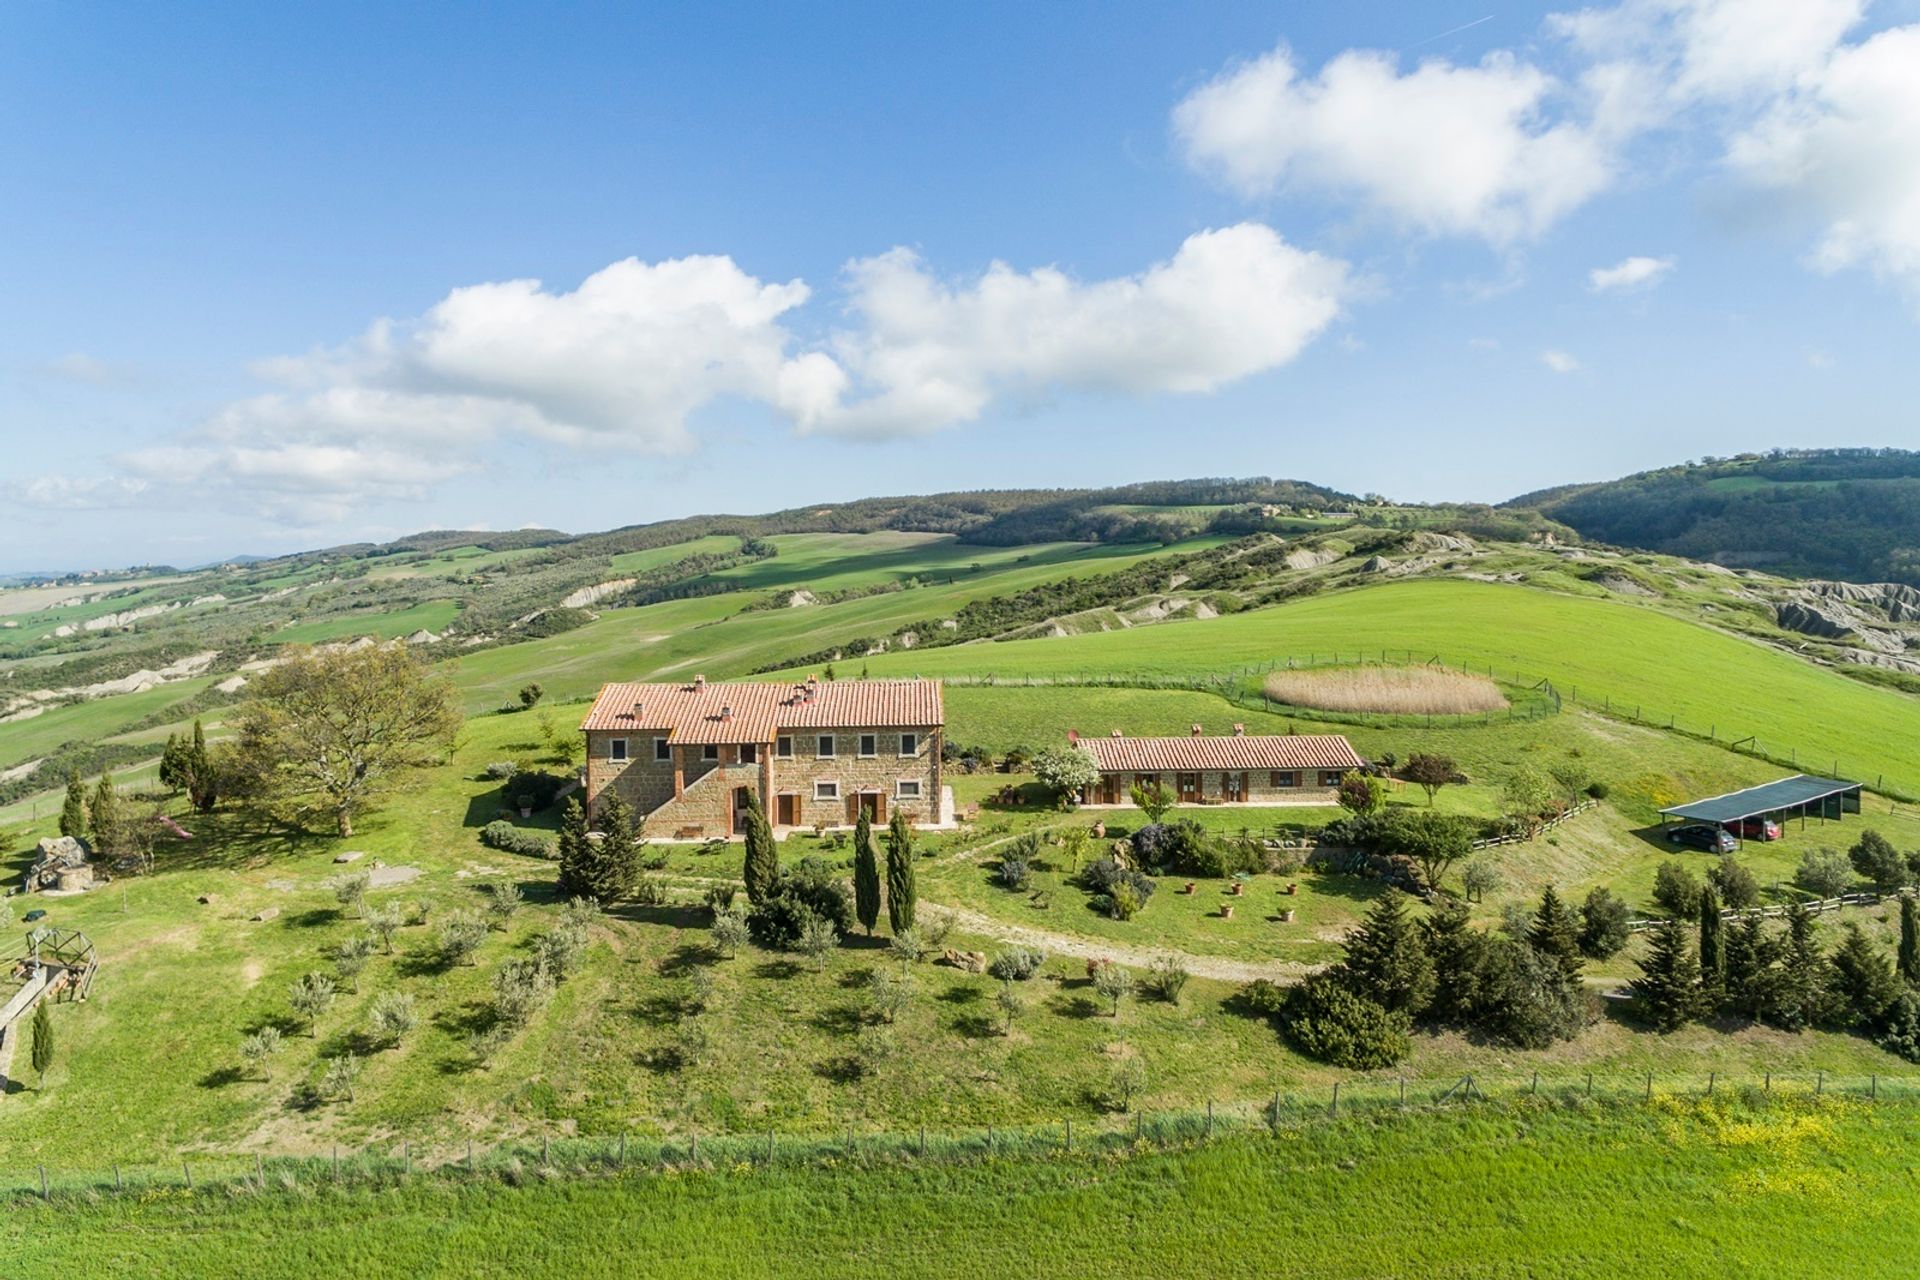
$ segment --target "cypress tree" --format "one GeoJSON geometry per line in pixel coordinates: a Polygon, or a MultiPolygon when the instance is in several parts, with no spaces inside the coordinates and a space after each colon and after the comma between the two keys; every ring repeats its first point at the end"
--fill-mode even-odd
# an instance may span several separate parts
{"type": "Polygon", "coordinates": [[[188,788],[190,800],[196,811],[204,813],[212,810],[218,798],[214,767],[207,746],[203,722],[197,717],[193,725],[191,741],[185,752],[185,761],[188,771],[188,788]]]}
{"type": "Polygon", "coordinates": [[[596,850],[585,811],[577,796],[571,796],[564,807],[556,845],[556,855],[559,866],[557,886],[563,897],[571,898],[598,897],[594,863],[596,850]]]}
{"type": "Polygon", "coordinates": [[[1725,932],[1717,892],[1710,884],[1702,891],[1699,915],[1699,949],[1703,1005],[1708,1010],[1718,1008],[1725,998],[1727,961],[1725,932]]]}
{"type": "Polygon", "coordinates": [[[52,1064],[55,1053],[55,1035],[50,1013],[50,1002],[43,998],[38,1002],[30,1027],[31,1040],[30,1063],[43,1087],[45,1073],[52,1064]]]}
{"type": "Polygon", "coordinates": [[[1920,985],[1920,900],[1909,894],[1901,899],[1900,934],[1896,965],[1898,976],[1910,985],[1920,985]]]}
{"type": "Polygon", "coordinates": [[[617,901],[630,893],[639,870],[640,845],[635,817],[630,806],[616,794],[611,794],[601,809],[600,824],[603,833],[589,860],[591,884],[590,895],[605,903],[617,901]]]}
{"type": "Polygon", "coordinates": [[[1391,1011],[1417,1016],[1431,1004],[1435,988],[1435,972],[1421,932],[1407,915],[1399,893],[1391,889],[1378,899],[1362,924],[1346,941],[1346,957],[1336,972],[1346,987],[1391,1011]]]}
{"type": "Polygon", "coordinates": [[[1549,886],[1544,891],[1532,925],[1528,932],[1527,941],[1537,951],[1557,962],[1570,979],[1577,982],[1581,976],[1582,962],[1579,947],[1579,926],[1573,913],[1562,903],[1553,887],[1549,886]]]}
{"type": "Polygon", "coordinates": [[[176,792],[185,790],[187,785],[187,768],[184,755],[186,748],[177,733],[170,733],[162,753],[157,776],[162,785],[176,792]]]}
{"type": "Polygon", "coordinates": [[[903,811],[896,810],[889,826],[887,857],[887,907],[891,929],[896,936],[914,925],[917,895],[913,862],[912,834],[903,811]]]}
{"type": "Polygon", "coordinates": [[[749,789],[746,819],[743,877],[749,901],[758,904],[771,895],[779,877],[778,857],[773,835],[756,793],[749,789]]]}
{"type": "Polygon", "coordinates": [[[1446,900],[1424,919],[1420,926],[1426,951],[1433,967],[1434,989],[1425,1014],[1433,1021],[1459,1026],[1469,1025],[1479,1014],[1486,982],[1489,947],[1488,934],[1471,926],[1468,906],[1457,900],[1446,900]]]}
{"type": "Polygon", "coordinates": [[[119,819],[119,798],[111,773],[103,773],[96,787],[89,813],[90,831],[94,847],[102,852],[107,851],[119,819]]]}
{"type": "Polygon", "coordinates": [[[881,901],[881,886],[877,852],[873,837],[870,818],[863,805],[859,814],[854,837],[854,884],[856,916],[868,935],[872,935],[879,916],[881,901]]]}
{"type": "Polygon", "coordinates": [[[76,772],[70,775],[59,823],[59,829],[62,836],[84,839],[88,832],[88,816],[85,786],[76,772]]]}
{"type": "Polygon", "coordinates": [[[1674,1031],[1698,1015],[1701,1007],[1700,967],[1691,932],[1678,919],[1669,919],[1653,929],[1649,954],[1638,962],[1643,974],[1630,984],[1646,1020],[1662,1031],[1674,1031]]]}

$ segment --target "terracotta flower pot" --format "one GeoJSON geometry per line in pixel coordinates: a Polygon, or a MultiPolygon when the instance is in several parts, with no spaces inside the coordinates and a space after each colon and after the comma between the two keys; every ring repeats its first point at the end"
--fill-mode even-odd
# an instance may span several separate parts
{"type": "Polygon", "coordinates": [[[1297,883],[1290,882],[1287,886],[1285,891],[1289,896],[1297,895],[1298,887],[1297,883]]]}
{"type": "Polygon", "coordinates": [[[1190,895],[1196,893],[1196,883],[1192,881],[1185,882],[1183,893],[1190,895]]]}
{"type": "Polygon", "coordinates": [[[1231,920],[1235,909],[1232,904],[1223,904],[1220,909],[1221,918],[1231,920]]]}
{"type": "Polygon", "coordinates": [[[1232,893],[1234,897],[1243,896],[1245,890],[1245,886],[1244,882],[1235,881],[1232,887],[1232,893]]]}

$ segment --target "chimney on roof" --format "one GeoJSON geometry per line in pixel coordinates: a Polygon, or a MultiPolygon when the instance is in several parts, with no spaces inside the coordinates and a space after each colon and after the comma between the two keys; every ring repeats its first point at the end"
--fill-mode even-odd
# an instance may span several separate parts
{"type": "Polygon", "coordinates": [[[641,718],[643,710],[643,703],[637,699],[632,705],[631,717],[636,721],[641,718]]]}
{"type": "Polygon", "coordinates": [[[1190,732],[1193,737],[1203,736],[1204,730],[1202,725],[1198,723],[1193,723],[1190,732]]]}
{"type": "Polygon", "coordinates": [[[1233,726],[1233,735],[1237,737],[1241,737],[1245,736],[1245,725],[1242,723],[1235,723],[1233,726]]]}
{"type": "Polygon", "coordinates": [[[720,712],[720,721],[725,722],[730,721],[732,716],[732,709],[730,705],[723,705],[720,712]]]}
{"type": "Polygon", "coordinates": [[[696,690],[704,690],[706,684],[706,680],[703,674],[696,674],[693,681],[693,685],[696,690]]]}

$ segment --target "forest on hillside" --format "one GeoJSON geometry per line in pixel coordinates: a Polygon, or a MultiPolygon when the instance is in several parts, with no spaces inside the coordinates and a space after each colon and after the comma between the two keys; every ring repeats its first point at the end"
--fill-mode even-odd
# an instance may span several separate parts
{"type": "Polygon", "coordinates": [[[1546,490],[1516,498],[1507,506],[1534,509],[1596,541],[1796,576],[1920,584],[1920,453],[1890,449],[1829,449],[1712,459],[1638,474],[1615,481],[1546,490]]]}

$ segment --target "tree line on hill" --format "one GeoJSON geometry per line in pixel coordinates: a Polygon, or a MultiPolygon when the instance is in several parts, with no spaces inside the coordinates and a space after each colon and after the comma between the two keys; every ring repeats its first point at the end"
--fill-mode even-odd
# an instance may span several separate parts
{"type": "Polygon", "coordinates": [[[1514,499],[1508,507],[1535,509],[1597,541],[1699,559],[1711,559],[1795,576],[1920,583],[1920,453],[1893,449],[1832,449],[1743,455],[1645,472],[1610,482],[1548,490],[1514,499]]]}

